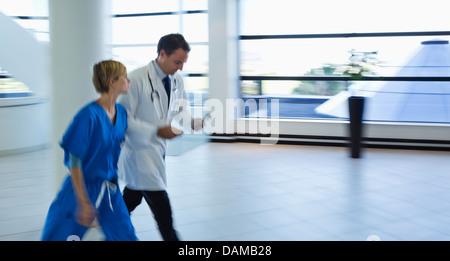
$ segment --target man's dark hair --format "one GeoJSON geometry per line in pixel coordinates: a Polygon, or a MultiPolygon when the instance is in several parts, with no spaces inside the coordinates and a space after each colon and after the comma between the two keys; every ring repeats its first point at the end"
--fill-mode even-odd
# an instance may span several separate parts
{"type": "Polygon", "coordinates": [[[165,53],[169,56],[176,50],[180,48],[189,53],[191,49],[189,45],[183,36],[183,35],[177,33],[175,34],[169,34],[162,37],[160,39],[158,43],[157,50],[158,55],[159,55],[161,50],[165,50],[165,53]]]}

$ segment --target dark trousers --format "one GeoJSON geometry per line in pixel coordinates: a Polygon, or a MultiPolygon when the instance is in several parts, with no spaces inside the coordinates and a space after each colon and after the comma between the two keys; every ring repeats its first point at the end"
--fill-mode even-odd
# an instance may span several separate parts
{"type": "Polygon", "coordinates": [[[143,197],[145,199],[149,206],[153,214],[158,226],[161,235],[164,241],[179,241],[177,233],[173,227],[172,211],[168,195],[166,191],[142,191],[132,190],[126,187],[123,192],[123,197],[129,213],[131,213],[141,202],[143,197]]]}

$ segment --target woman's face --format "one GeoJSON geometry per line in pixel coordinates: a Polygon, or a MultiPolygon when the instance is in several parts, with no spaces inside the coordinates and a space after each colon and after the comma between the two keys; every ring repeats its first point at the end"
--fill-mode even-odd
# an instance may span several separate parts
{"type": "Polygon", "coordinates": [[[126,74],[122,74],[118,79],[114,80],[113,81],[113,90],[114,90],[119,94],[125,94],[127,93],[129,89],[129,85],[130,81],[126,74]]]}

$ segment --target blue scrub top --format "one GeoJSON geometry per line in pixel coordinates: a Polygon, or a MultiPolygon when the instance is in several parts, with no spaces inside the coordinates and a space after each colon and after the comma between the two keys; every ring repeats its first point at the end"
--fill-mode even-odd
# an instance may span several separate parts
{"type": "MultiPolygon", "coordinates": [[[[101,200],[97,208],[98,213],[97,217],[107,240],[137,240],[129,214],[120,191],[108,188],[102,197],[100,193],[105,180],[112,181],[117,179],[117,166],[122,143],[127,126],[127,117],[126,110],[120,104],[116,104],[116,122],[112,124],[104,109],[95,101],[83,107],[76,115],[64,134],[60,144],[64,151],[64,164],[69,167],[71,153],[81,160],[82,170],[87,192],[92,203],[97,205],[97,199],[101,200]]],[[[88,228],[81,225],[76,221],[76,208],[77,204],[70,175],[68,175],[55,199],[50,206],[45,223],[42,235],[42,240],[67,240],[75,236],[81,239],[88,228]]]]}
{"type": "Polygon", "coordinates": [[[117,165],[126,128],[127,128],[127,117],[125,108],[121,104],[116,104],[116,120],[114,125],[110,120],[104,109],[97,102],[93,101],[81,109],[76,115],[64,134],[60,145],[64,150],[64,164],[69,168],[70,157],[69,152],[75,155],[82,161],[82,172],[86,183],[109,181],[117,179],[117,165]]]}

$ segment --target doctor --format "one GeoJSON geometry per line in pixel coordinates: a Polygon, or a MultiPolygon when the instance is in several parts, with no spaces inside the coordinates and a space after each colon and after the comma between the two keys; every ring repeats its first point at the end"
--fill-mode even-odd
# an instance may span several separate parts
{"type": "MultiPolygon", "coordinates": [[[[159,39],[157,49],[158,57],[147,65],[129,73],[130,85],[128,94],[120,97],[118,102],[126,108],[128,117],[128,128],[126,132],[125,141],[119,161],[119,173],[125,184],[123,197],[130,214],[141,202],[143,197],[153,213],[163,240],[168,241],[178,241],[179,237],[173,226],[172,211],[168,195],[166,191],[167,182],[165,165],[166,141],[182,134],[181,130],[171,126],[171,121],[179,111],[179,103],[187,100],[182,77],[178,72],[187,61],[190,50],[190,46],[181,34],[168,34],[159,39]]],[[[193,130],[200,130],[203,126],[202,119],[192,119],[191,124],[193,130]]]]}

